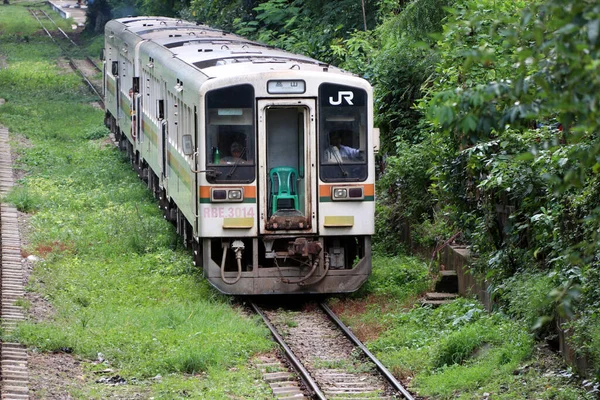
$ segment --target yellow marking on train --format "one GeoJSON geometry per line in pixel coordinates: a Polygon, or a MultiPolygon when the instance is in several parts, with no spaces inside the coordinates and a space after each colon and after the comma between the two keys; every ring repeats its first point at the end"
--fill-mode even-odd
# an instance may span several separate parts
{"type": "Polygon", "coordinates": [[[324,226],[327,227],[352,227],[354,224],[354,216],[325,216],[324,219],[324,226]]]}
{"type": "Polygon", "coordinates": [[[248,229],[253,227],[254,225],[254,218],[246,218],[241,217],[237,218],[224,218],[223,223],[223,228],[226,229],[237,229],[241,228],[248,229]]]}

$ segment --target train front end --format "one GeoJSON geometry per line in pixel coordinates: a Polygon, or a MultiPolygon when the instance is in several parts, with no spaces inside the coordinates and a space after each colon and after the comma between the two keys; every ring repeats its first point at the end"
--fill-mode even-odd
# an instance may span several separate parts
{"type": "Polygon", "coordinates": [[[201,99],[202,117],[197,121],[204,140],[198,142],[198,211],[197,230],[202,252],[202,262],[206,278],[221,292],[236,295],[339,293],[355,291],[364,283],[371,271],[371,239],[374,229],[374,145],[372,122],[372,89],[366,81],[348,74],[327,72],[327,67],[295,68],[282,71],[247,73],[242,81],[235,73],[206,81],[202,88],[201,99]]]}

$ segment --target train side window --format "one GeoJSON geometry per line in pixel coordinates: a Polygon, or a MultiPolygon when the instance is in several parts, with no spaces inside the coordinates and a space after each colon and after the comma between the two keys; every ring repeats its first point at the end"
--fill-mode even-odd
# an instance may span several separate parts
{"type": "Polygon", "coordinates": [[[160,120],[164,119],[164,100],[159,100],[157,101],[157,105],[158,113],[157,118],[160,120]]]}
{"type": "Polygon", "coordinates": [[[111,72],[114,77],[118,76],[119,72],[119,70],[118,61],[113,61],[111,65],[111,72]]]}
{"type": "Polygon", "coordinates": [[[193,153],[193,145],[192,136],[188,134],[182,136],[182,139],[183,151],[185,155],[192,155],[193,153]]]}

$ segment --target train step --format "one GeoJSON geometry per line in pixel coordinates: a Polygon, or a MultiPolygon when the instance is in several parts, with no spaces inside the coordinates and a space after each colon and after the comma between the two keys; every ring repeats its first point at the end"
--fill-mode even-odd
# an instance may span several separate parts
{"type": "Polygon", "coordinates": [[[441,305],[450,303],[450,302],[458,297],[458,294],[454,293],[434,292],[427,292],[425,296],[421,303],[424,306],[429,306],[436,307],[441,305]]]}
{"type": "Polygon", "coordinates": [[[448,293],[458,293],[458,277],[456,271],[452,270],[444,270],[439,272],[439,276],[437,281],[435,285],[435,292],[448,293]]]}

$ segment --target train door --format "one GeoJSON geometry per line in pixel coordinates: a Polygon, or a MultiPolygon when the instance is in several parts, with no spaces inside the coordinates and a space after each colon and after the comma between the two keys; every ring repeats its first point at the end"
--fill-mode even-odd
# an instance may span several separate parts
{"type": "Polygon", "coordinates": [[[112,61],[111,67],[111,71],[113,76],[115,80],[115,106],[116,108],[115,117],[119,122],[121,110],[121,81],[119,71],[119,63],[118,59],[119,55],[117,52],[117,61],[112,61]]]}
{"type": "Polygon", "coordinates": [[[260,184],[259,189],[260,233],[316,233],[316,155],[313,150],[316,144],[315,105],[314,100],[304,99],[302,100],[258,100],[259,129],[258,135],[259,151],[259,172],[260,184]]]}
{"type": "Polygon", "coordinates": [[[161,123],[161,128],[159,146],[159,152],[161,171],[161,180],[164,188],[168,187],[166,181],[168,175],[167,171],[168,165],[168,157],[167,153],[168,147],[168,127],[167,102],[167,96],[166,83],[163,81],[160,86],[160,94],[158,102],[158,109],[159,119],[161,123]]]}

